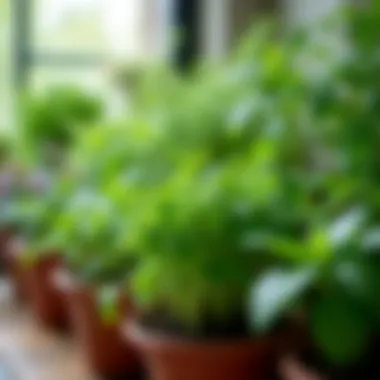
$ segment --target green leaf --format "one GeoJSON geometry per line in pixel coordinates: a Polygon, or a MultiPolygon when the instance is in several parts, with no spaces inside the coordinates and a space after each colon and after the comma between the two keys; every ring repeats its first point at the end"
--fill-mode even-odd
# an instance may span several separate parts
{"type": "Polygon", "coordinates": [[[370,324],[367,317],[358,306],[347,298],[340,296],[330,296],[319,301],[311,312],[311,331],[314,339],[317,345],[327,357],[331,361],[335,364],[343,365],[359,359],[367,344],[370,336],[370,324]]]}
{"type": "Polygon", "coordinates": [[[283,314],[288,308],[292,307],[297,300],[305,293],[315,279],[317,272],[315,267],[304,267],[299,269],[293,269],[288,271],[279,269],[270,271],[262,276],[256,284],[252,287],[249,303],[249,312],[251,321],[254,328],[262,333],[269,330],[273,325],[283,314]]]}
{"type": "Polygon", "coordinates": [[[304,255],[305,248],[303,244],[298,241],[294,239],[290,239],[287,235],[285,238],[276,236],[272,239],[271,243],[271,247],[278,257],[294,260],[303,260],[303,258],[309,259],[304,255]]]}
{"type": "Polygon", "coordinates": [[[348,294],[361,302],[363,307],[367,307],[369,313],[373,313],[378,318],[380,315],[380,300],[378,294],[378,289],[380,289],[379,263],[378,260],[370,260],[373,258],[367,258],[367,260],[359,262],[353,261],[347,261],[339,263],[336,268],[336,277],[340,284],[348,294]]]}
{"type": "Polygon", "coordinates": [[[332,249],[327,233],[324,229],[320,229],[316,228],[310,235],[306,246],[308,249],[309,254],[308,258],[313,260],[320,261],[326,261],[331,257],[332,249]]]}

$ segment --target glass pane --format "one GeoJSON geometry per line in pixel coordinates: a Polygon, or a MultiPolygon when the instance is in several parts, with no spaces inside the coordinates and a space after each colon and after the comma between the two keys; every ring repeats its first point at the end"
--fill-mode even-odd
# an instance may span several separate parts
{"type": "Polygon", "coordinates": [[[37,50],[43,49],[54,50],[73,50],[82,51],[85,49],[90,51],[100,49],[104,44],[104,36],[100,28],[101,18],[101,0],[35,0],[34,18],[33,22],[34,30],[34,43],[37,50]]]}
{"type": "Polygon", "coordinates": [[[57,85],[73,85],[96,90],[105,88],[108,82],[104,70],[96,67],[72,68],[71,67],[65,68],[60,67],[56,68],[37,67],[31,70],[30,75],[31,80],[30,83],[33,89],[41,90],[57,85]]]}
{"type": "Polygon", "coordinates": [[[139,44],[139,13],[143,0],[34,0],[33,15],[33,44],[36,52],[56,51],[63,52],[67,51],[85,53],[87,52],[109,54],[125,55],[133,53],[139,44]]]}

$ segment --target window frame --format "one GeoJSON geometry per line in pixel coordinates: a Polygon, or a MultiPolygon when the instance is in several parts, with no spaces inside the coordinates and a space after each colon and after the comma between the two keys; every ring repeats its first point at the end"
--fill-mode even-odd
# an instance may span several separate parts
{"type": "Polygon", "coordinates": [[[79,53],[75,51],[55,49],[38,50],[33,47],[33,5],[34,0],[9,0],[11,3],[11,10],[13,15],[14,57],[14,74],[15,84],[17,88],[24,88],[28,86],[32,70],[37,67],[58,68],[68,68],[99,67],[105,62],[105,58],[103,54],[99,52],[89,52],[79,53]]]}

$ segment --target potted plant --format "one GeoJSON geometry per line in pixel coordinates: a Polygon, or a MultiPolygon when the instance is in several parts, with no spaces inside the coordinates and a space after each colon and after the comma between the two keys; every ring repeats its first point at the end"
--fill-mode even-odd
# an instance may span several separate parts
{"type": "Polygon", "coordinates": [[[101,113],[101,105],[99,99],[89,95],[84,92],[72,87],[60,87],[51,89],[44,95],[28,95],[23,108],[23,121],[14,139],[13,156],[8,165],[1,170],[1,204],[2,208],[1,219],[1,228],[8,236],[11,229],[13,233],[13,241],[7,248],[5,256],[6,265],[17,286],[18,292],[24,294],[28,287],[20,284],[26,282],[16,256],[24,250],[23,244],[19,244],[20,236],[18,236],[20,226],[25,224],[21,217],[19,202],[27,198],[33,197],[46,187],[47,169],[50,169],[49,165],[60,163],[65,159],[62,154],[73,141],[76,134],[75,128],[79,124],[85,124],[99,117],[101,113]]]}
{"type": "MultiPolygon", "coordinates": [[[[128,335],[140,349],[146,359],[153,378],[172,379],[227,379],[232,378],[247,379],[253,376],[268,376],[267,365],[280,343],[270,338],[252,339],[247,321],[245,305],[251,280],[269,263],[261,240],[279,230],[291,236],[301,234],[303,208],[302,189],[293,184],[294,197],[286,197],[285,182],[281,176],[279,163],[287,155],[279,149],[281,140],[259,130],[262,119],[250,114],[244,119],[230,118],[246,95],[245,81],[236,83],[231,94],[223,75],[216,75],[206,84],[206,80],[186,83],[168,109],[163,99],[152,107],[162,118],[158,121],[161,133],[153,138],[147,157],[151,157],[151,167],[145,167],[141,161],[135,161],[140,181],[128,185],[139,192],[134,202],[126,195],[125,215],[134,219],[128,244],[136,254],[138,263],[132,278],[135,299],[139,313],[135,326],[126,329],[128,335]],[[165,168],[157,178],[157,168],[165,168]]],[[[258,100],[263,99],[253,90],[249,94],[258,100]]],[[[148,117],[148,123],[155,123],[148,117]]],[[[153,109],[148,108],[148,116],[153,109]]]]}
{"type": "Polygon", "coordinates": [[[21,237],[24,244],[17,257],[17,261],[22,268],[29,288],[28,295],[30,305],[34,314],[38,320],[48,327],[54,327],[63,328],[67,326],[68,319],[63,294],[54,287],[52,281],[52,277],[56,270],[61,267],[61,254],[51,239],[50,233],[52,224],[59,216],[62,211],[63,203],[65,199],[65,191],[55,177],[53,185],[43,192],[33,196],[29,195],[26,199],[19,200],[18,206],[20,209],[18,235],[21,237]]]}
{"type": "Polygon", "coordinates": [[[305,316],[305,327],[309,333],[310,351],[301,353],[301,357],[310,365],[314,365],[318,371],[338,379],[353,379],[373,371],[375,363],[371,357],[378,346],[378,321],[379,309],[375,294],[378,284],[380,266],[377,258],[368,254],[379,250],[375,239],[377,228],[371,223],[370,212],[363,214],[355,209],[344,215],[335,222],[324,227],[315,236],[319,235],[318,250],[310,248],[318,241],[313,237],[305,244],[300,244],[293,247],[294,261],[286,267],[270,269],[256,285],[252,294],[252,307],[255,313],[253,319],[257,328],[265,330],[280,316],[287,311],[301,307],[305,316]],[[313,355],[307,358],[305,354],[313,355]]]}
{"type": "MultiPolygon", "coordinates": [[[[283,346],[283,340],[274,338],[269,334],[265,337],[253,336],[248,321],[246,305],[251,282],[263,269],[273,264],[267,250],[274,248],[266,242],[280,232],[292,239],[303,238],[305,218],[309,210],[308,183],[297,172],[308,173],[310,133],[299,128],[297,108],[303,106],[303,87],[294,71],[288,71],[290,52],[267,43],[252,56],[245,52],[225,68],[212,71],[201,69],[194,77],[169,80],[169,90],[157,97],[158,88],[142,87],[139,125],[145,126],[139,136],[149,137],[147,144],[136,143],[138,153],[126,172],[135,174],[124,178],[125,192],[117,199],[128,223],[129,232],[125,243],[137,257],[137,266],[131,278],[134,298],[138,312],[135,324],[126,327],[126,335],[135,342],[145,358],[153,379],[246,379],[269,376],[268,366],[279,348],[283,346]],[[272,64],[274,54],[279,59],[272,64]]],[[[281,262],[287,260],[276,257],[281,262]]]]}
{"type": "MultiPolygon", "coordinates": [[[[141,108],[145,122],[157,131],[143,157],[149,157],[150,166],[144,166],[144,160],[138,159],[132,172],[138,172],[140,181],[128,182],[124,205],[121,197],[121,208],[128,219],[133,218],[127,245],[137,257],[137,266],[131,278],[138,314],[134,326],[126,328],[126,333],[138,346],[146,360],[153,379],[246,379],[269,376],[267,365],[284,342],[271,336],[258,337],[251,331],[246,307],[251,283],[264,269],[278,262],[286,264],[289,257],[269,254],[278,247],[272,245],[272,238],[282,233],[289,241],[306,238],[308,215],[312,208],[311,196],[324,182],[309,183],[310,176],[316,172],[314,156],[318,135],[304,117],[307,110],[306,89],[302,80],[304,73],[293,65],[294,55],[299,47],[292,41],[283,45],[274,42],[256,31],[224,67],[203,67],[191,77],[169,79],[168,91],[158,93],[161,86],[142,88],[141,108]],[[134,188],[137,194],[136,198],[131,197],[134,188]]],[[[291,257],[291,248],[285,253],[291,257]]]]}
{"type": "Polygon", "coordinates": [[[21,174],[16,178],[11,176],[14,181],[11,194],[6,201],[4,209],[5,213],[5,224],[12,227],[14,232],[7,246],[5,254],[5,262],[9,273],[13,279],[17,292],[29,301],[38,319],[48,326],[61,325],[65,318],[61,298],[50,285],[51,270],[59,264],[59,255],[50,244],[46,237],[52,222],[59,212],[61,196],[57,189],[53,188],[51,178],[45,173],[41,173],[38,177],[33,170],[33,175],[21,174]]]}
{"type": "MultiPolygon", "coordinates": [[[[379,68],[377,53],[380,9],[375,1],[369,7],[349,9],[343,14],[349,45],[346,55],[334,54],[333,59],[328,55],[323,61],[325,71],[319,81],[311,83],[309,100],[330,157],[334,163],[335,171],[324,174],[331,186],[328,190],[330,201],[320,207],[319,223],[313,227],[318,236],[319,255],[310,256],[306,253],[314,252],[312,239],[292,243],[294,255],[288,266],[272,269],[254,286],[252,307],[262,313],[253,317],[256,327],[263,330],[287,310],[299,307],[304,310],[306,326],[309,332],[309,351],[300,353],[301,365],[287,362],[287,373],[296,367],[309,367],[309,377],[341,379],[377,378],[379,373],[378,358],[379,339],[378,330],[379,306],[376,294],[380,268],[377,253],[379,249],[378,230],[379,216],[378,191],[378,145],[379,139],[377,123],[379,87],[374,79],[379,68]]],[[[282,252],[279,247],[274,252],[282,252]]]]}
{"type": "Polygon", "coordinates": [[[13,175],[8,171],[4,171],[1,175],[2,188],[1,201],[1,207],[2,211],[1,216],[1,235],[2,239],[1,250],[1,261],[6,273],[10,278],[13,283],[16,296],[19,300],[24,299],[28,290],[22,273],[23,271],[16,257],[19,251],[20,244],[16,238],[17,224],[16,220],[15,203],[16,193],[19,194],[23,192],[20,178],[13,175]]]}
{"type": "Polygon", "coordinates": [[[76,144],[72,148],[68,163],[69,176],[70,178],[64,211],[52,226],[52,238],[65,254],[64,258],[66,271],[56,276],[56,284],[64,290],[70,309],[74,329],[92,370],[98,374],[106,376],[138,376],[140,372],[139,362],[137,356],[129,343],[123,340],[120,330],[120,325],[125,315],[131,316],[133,312],[128,291],[125,291],[129,276],[135,261],[124,242],[124,235],[128,234],[128,227],[121,215],[115,199],[126,191],[119,179],[127,176],[126,167],[133,153],[124,123],[123,125],[101,125],[80,136],[76,144]]]}
{"type": "MultiPolygon", "coordinates": [[[[10,152],[11,148],[10,145],[9,136],[2,136],[1,134],[0,139],[0,199],[1,209],[5,210],[5,206],[7,199],[10,195],[10,189],[12,186],[12,178],[10,177],[8,165],[10,165],[10,152]]],[[[2,265],[4,264],[3,260],[3,256],[8,242],[12,234],[12,230],[11,226],[6,225],[5,220],[6,220],[5,211],[3,211],[1,215],[2,215],[0,229],[0,256],[2,261],[2,265]]]]}
{"type": "Polygon", "coordinates": [[[37,161],[41,165],[59,165],[64,161],[67,150],[73,143],[78,132],[101,118],[103,111],[103,106],[100,98],[76,87],[72,86],[54,86],[41,93],[26,94],[25,99],[22,105],[22,123],[19,130],[19,136],[20,144],[28,160],[32,159],[37,161]]]}
{"type": "Polygon", "coordinates": [[[25,298],[28,293],[28,288],[19,256],[23,253],[24,247],[22,236],[20,234],[27,221],[23,220],[24,216],[22,204],[25,200],[40,196],[45,193],[48,182],[45,174],[41,172],[38,176],[34,171],[32,176],[29,171],[22,166],[16,168],[13,163],[11,167],[2,172],[2,193],[0,202],[2,207],[1,220],[1,226],[2,230],[7,230],[11,232],[8,236],[8,240],[3,252],[2,258],[8,274],[10,275],[16,290],[16,294],[21,298],[25,298]]]}
{"type": "Polygon", "coordinates": [[[236,377],[240,379],[269,376],[266,367],[280,343],[269,335],[264,338],[252,337],[247,318],[245,306],[251,281],[270,263],[262,245],[262,239],[278,230],[291,235],[298,235],[297,216],[282,197],[283,193],[280,177],[266,167],[270,161],[269,157],[256,156],[254,143],[250,155],[240,157],[218,165],[197,155],[185,158],[179,171],[158,188],[154,188],[155,196],[138,207],[144,210],[132,214],[138,219],[129,244],[137,254],[138,263],[132,278],[135,302],[139,311],[138,322],[128,329],[128,335],[138,346],[146,359],[153,378],[172,379],[227,379],[236,377]]]}
{"type": "Polygon", "coordinates": [[[65,253],[64,260],[66,269],[64,273],[56,275],[56,283],[65,293],[69,308],[73,327],[91,369],[100,376],[138,376],[140,369],[138,359],[133,349],[122,338],[120,331],[120,325],[125,315],[131,316],[133,311],[130,302],[128,293],[123,290],[128,274],[132,267],[133,261],[128,253],[120,243],[121,231],[117,210],[110,199],[91,188],[76,188],[74,193],[69,197],[64,211],[60,216],[53,227],[53,232],[55,241],[65,253]]]}

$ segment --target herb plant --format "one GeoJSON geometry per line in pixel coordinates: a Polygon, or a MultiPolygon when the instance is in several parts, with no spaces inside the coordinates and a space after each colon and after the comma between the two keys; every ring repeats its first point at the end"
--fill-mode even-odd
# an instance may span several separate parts
{"type": "MultiPolygon", "coordinates": [[[[377,124],[378,112],[376,104],[379,93],[379,87],[376,81],[379,64],[378,53],[380,8],[377,2],[372,2],[368,8],[351,8],[343,12],[347,41],[347,49],[344,55],[332,52],[323,59],[324,70],[318,81],[308,81],[308,106],[314,113],[314,118],[321,134],[325,151],[330,160],[323,174],[328,184],[329,201],[320,205],[318,223],[308,222],[310,234],[317,238],[286,243],[293,255],[287,266],[271,269],[255,286],[252,295],[252,316],[255,327],[262,331],[268,331],[275,321],[283,317],[285,312],[299,306],[305,310],[312,339],[327,360],[334,365],[345,366],[361,360],[366,353],[372,341],[378,336],[379,316],[379,304],[375,294],[379,284],[380,264],[377,255],[379,249],[378,158],[379,129],[377,124]],[[319,252],[316,256],[309,252],[319,252]]],[[[284,244],[278,244],[273,252],[282,257],[284,244]]]]}
{"type": "MultiPolygon", "coordinates": [[[[148,323],[156,327],[170,326],[181,333],[192,336],[249,335],[246,305],[251,281],[272,262],[269,252],[273,249],[272,238],[278,234],[295,239],[304,236],[305,217],[312,206],[305,177],[310,168],[305,162],[309,153],[303,144],[310,143],[311,135],[300,128],[304,104],[301,78],[296,78],[296,71],[290,83],[284,72],[291,66],[291,54],[277,49],[277,45],[269,41],[257,56],[237,56],[230,64],[211,73],[208,68],[203,68],[193,76],[176,83],[174,98],[167,102],[165,96],[148,108],[146,120],[159,129],[150,144],[152,172],[159,163],[171,163],[166,174],[151,185],[151,191],[140,192],[133,204],[127,202],[123,209],[127,217],[133,215],[133,225],[126,243],[136,254],[138,261],[132,280],[135,297],[148,323]],[[267,71],[265,81],[260,73],[260,68],[267,71]],[[272,65],[273,54],[281,60],[272,65]],[[255,61],[261,67],[252,66],[255,61]]],[[[141,159],[134,163],[141,169],[141,159]]],[[[276,257],[277,262],[285,259],[276,257]]]]}
{"type": "Polygon", "coordinates": [[[78,129],[94,122],[100,118],[102,114],[102,105],[100,99],[81,90],[73,87],[54,87],[41,94],[28,94],[25,98],[23,109],[23,124],[21,130],[22,143],[29,153],[33,155],[37,155],[37,160],[46,160],[47,157],[49,162],[53,160],[72,144],[78,129]]]}

